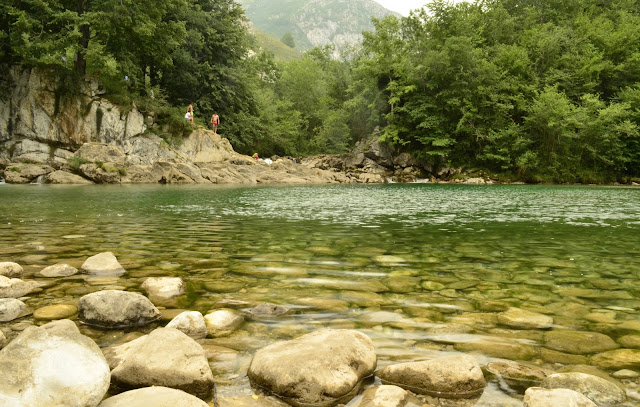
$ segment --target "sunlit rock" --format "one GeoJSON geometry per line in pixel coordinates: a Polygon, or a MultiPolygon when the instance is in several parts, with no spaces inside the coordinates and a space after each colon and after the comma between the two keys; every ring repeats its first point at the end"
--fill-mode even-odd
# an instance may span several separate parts
{"type": "Polygon", "coordinates": [[[16,319],[28,314],[28,310],[26,305],[21,301],[16,299],[10,298],[2,298],[0,301],[0,322],[8,322],[16,319]]]}
{"type": "Polygon", "coordinates": [[[244,321],[244,317],[237,312],[232,310],[216,310],[204,316],[207,332],[208,330],[209,335],[216,337],[228,335],[238,328],[244,321]]]}
{"type": "Polygon", "coordinates": [[[208,332],[205,319],[201,313],[196,311],[187,311],[179,314],[168,323],[166,327],[178,329],[189,336],[194,339],[201,339],[206,337],[208,332]]]}
{"type": "Polygon", "coordinates": [[[123,274],[126,272],[112,252],[104,252],[86,259],[81,268],[89,274],[102,276],[106,275],[111,276],[118,276],[123,274]]]}
{"type": "Polygon", "coordinates": [[[558,373],[548,376],[542,383],[541,387],[552,389],[561,388],[573,390],[582,394],[591,400],[599,406],[604,405],[615,405],[624,402],[627,398],[624,390],[612,382],[608,380],[592,375],[578,372],[572,372],[568,373],[558,373]]]}
{"type": "Polygon", "coordinates": [[[61,263],[49,266],[40,271],[40,275],[44,277],[66,277],[74,275],[78,273],[78,269],[67,264],[61,263]]]}
{"type": "Polygon", "coordinates": [[[523,407],[557,407],[561,406],[580,407],[598,407],[595,403],[583,395],[575,391],[568,389],[547,389],[536,387],[531,387],[525,392],[525,396],[523,402],[523,407]]]}
{"type": "Polygon", "coordinates": [[[197,407],[208,407],[209,405],[200,399],[183,391],[160,386],[153,386],[144,388],[128,391],[106,399],[100,403],[98,407],[197,407]]]}
{"type": "Polygon", "coordinates": [[[587,354],[607,351],[616,349],[620,346],[608,336],[597,332],[558,330],[553,330],[545,333],[545,346],[553,350],[575,354],[587,354]]]}
{"type": "Polygon", "coordinates": [[[161,314],[158,309],[153,305],[149,299],[138,293],[114,290],[105,290],[86,295],[81,298],[78,305],[79,311],[79,319],[85,323],[102,328],[109,329],[116,329],[127,328],[146,325],[159,319],[161,314]]]}
{"type": "Polygon", "coordinates": [[[21,278],[23,274],[23,268],[19,264],[12,262],[0,262],[0,276],[4,276],[10,278],[21,278]]]}
{"type": "Polygon", "coordinates": [[[509,388],[522,393],[529,387],[539,386],[546,377],[553,373],[548,370],[532,364],[526,364],[508,360],[500,360],[487,363],[486,370],[499,378],[499,383],[509,386],[509,388]]]}
{"type": "Polygon", "coordinates": [[[77,313],[79,309],[75,306],[70,304],[56,304],[39,308],[34,311],[33,316],[36,320],[54,320],[63,319],[71,317],[77,313]]]}
{"type": "Polygon", "coordinates": [[[617,349],[606,352],[595,354],[591,359],[591,363],[596,366],[606,369],[640,369],[640,350],[632,349],[617,349]]]}
{"type": "Polygon", "coordinates": [[[41,286],[36,281],[25,281],[20,279],[14,278],[9,278],[4,276],[0,276],[0,298],[17,298],[22,297],[35,291],[41,286]]]}
{"type": "Polygon", "coordinates": [[[363,397],[357,407],[404,407],[406,404],[410,394],[405,390],[397,386],[389,385],[382,385],[367,389],[363,394],[363,397]]]}

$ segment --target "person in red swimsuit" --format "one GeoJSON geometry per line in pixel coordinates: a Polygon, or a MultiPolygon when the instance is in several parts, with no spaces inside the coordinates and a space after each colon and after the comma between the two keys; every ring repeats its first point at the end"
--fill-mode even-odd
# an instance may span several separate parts
{"type": "Polygon", "coordinates": [[[220,122],[220,119],[216,111],[214,113],[211,118],[211,122],[214,133],[215,134],[217,134],[217,129],[220,122]]]}

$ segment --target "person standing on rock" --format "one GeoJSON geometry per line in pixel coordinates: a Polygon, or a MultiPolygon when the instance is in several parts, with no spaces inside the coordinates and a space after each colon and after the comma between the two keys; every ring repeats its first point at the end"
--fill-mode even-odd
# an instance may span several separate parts
{"type": "Polygon", "coordinates": [[[217,134],[217,129],[220,122],[220,119],[216,111],[214,113],[211,118],[211,123],[214,134],[217,134]]]}
{"type": "Polygon", "coordinates": [[[187,109],[187,115],[184,117],[187,118],[193,126],[194,123],[193,114],[194,109],[193,108],[193,103],[190,103],[187,109]]]}

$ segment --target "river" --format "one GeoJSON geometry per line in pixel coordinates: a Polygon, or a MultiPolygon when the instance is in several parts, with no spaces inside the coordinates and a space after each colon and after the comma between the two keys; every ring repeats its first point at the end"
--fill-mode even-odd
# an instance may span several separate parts
{"type": "MultiPolygon", "coordinates": [[[[628,327],[640,326],[640,188],[619,187],[557,186],[365,185],[263,187],[175,186],[94,186],[0,185],[0,261],[15,261],[24,267],[27,280],[43,268],[63,261],[78,268],[87,257],[106,251],[112,251],[128,273],[117,279],[89,279],[79,275],[48,282],[44,289],[24,302],[32,308],[61,303],[76,303],[82,294],[107,288],[142,291],[139,285],[149,276],[180,276],[187,284],[187,294],[165,307],[205,312],[220,307],[246,308],[263,301],[288,306],[292,312],[276,320],[247,322],[229,338],[207,340],[233,350],[232,357],[211,362],[220,394],[244,394],[250,392],[245,374],[253,351],[267,344],[325,327],[355,328],[369,335],[375,342],[380,366],[403,361],[425,360],[449,352],[462,351],[475,354],[482,363],[497,357],[526,360],[548,367],[591,363],[593,354],[551,346],[545,335],[552,329],[603,333],[627,347],[636,346],[626,338],[640,333],[628,327]],[[553,317],[553,325],[543,329],[522,329],[501,322],[498,316],[510,306],[553,317]]],[[[130,332],[103,332],[84,327],[82,331],[104,346],[123,340],[130,332]]],[[[486,393],[486,398],[518,400],[520,396],[504,393],[495,382],[486,393]]],[[[18,321],[0,324],[6,330],[18,321]]]]}

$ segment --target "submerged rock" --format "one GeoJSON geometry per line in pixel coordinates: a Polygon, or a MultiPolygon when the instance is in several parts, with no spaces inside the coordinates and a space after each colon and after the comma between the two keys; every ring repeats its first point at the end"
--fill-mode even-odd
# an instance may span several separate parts
{"type": "Polygon", "coordinates": [[[500,383],[504,383],[512,389],[522,393],[529,387],[539,386],[546,377],[553,372],[534,365],[515,362],[510,360],[503,360],[487,363],[486,370],[500,378],[500,383]]]}
{"type": "Polygon", "coordinates": [[[72,316],[78,312],[78,308],[76,306],[69,304],[57,304],[53,305],[47,306],[34,310],[33,317],[37,320],[55,320],[68,318],[72,316]]]}
{"type": "Polygon", "coordinates": [[[172,328],[158,328],[145,337],[139,338],[136,342],[123,357],[123,361],[112,370],[112,383],[116,389],[121,390],[152,386],[163,386],[182,390],[201,398],[207,397],[211,392],[214,385],[213,376],[208,364],[203,348],[191,338],[182,332],[172,328]]]}
{"type": "Polygon", "coordinates": [[[632,349],[619,349],[597,354],[591,358],[591,363],[596,366],[606,369],[640,369],[640,350],[632,349]]]}
{"type": "Polygon", "coordinates": [[[619,345],[608,336],[600,333],[594,332],[559,330],[553,330],[545,333],[545,346],[556,351],[565,352],[573,354],[587,354],[607,351],[619,348],[619,345]]]}
{"type": "Polygon", "coordinates": [[[81,334],[74,323],[68,320],[54,322],[38,327],[31,327],[24,331],[0,352],[0,376],[0,406],[57,406],[74,407],[97,406],[109,387],[110,379],[109,368],[98,346],[89,338],[81,334]]]}
{"type": "Polygon", "coordinates": [[[23,274],[23,268],[19,264],[12,262],[0,262],[0,276],[3,276],[11,278],[21,278],[23,274]]]}
{"type": "Polygon", "coordinates": [[[376,365],[376,353],[372,342],[365,334],[352,330],[332,330],[328,329],[311,333],[289,341],[278,342],[259,350],[255,355],[249,368],[248,375],[252,385],[265,390],[284,399],[293,406],[303,406],[311,404],[321,406],[331,406],[350,400],[357,392],[363,379],[373,373],[376,365]]]}
{"type": "Polygon", "coordinates": [[[248,318],[254,320],[258,320],[275,318],[287,314],[291,311],[288,307],[270,303],[262,303],[248,311],[248,318]]]}
{"type": "Polygon", "coordinates": [[[81,267],[85,271],[92,275],[107,276],[118,276],[123,274],[126,272],[112,252],[104,252],[88,258],[81,267]]]}
{"type": "Polygon", "coordinates": [[[482,394],[487,384],[478,362],[471,356],[461,354],[452,356],[447,356],[427,361],[403,363],[388,366],[375,373],[384,384],[390,384],[402,387],[415,393],[428,395],[451,399],[472,398],[482,394]]]}
{"type": "Polygon", "coordinates": [[[128,391],[106,399],[97,407],[192,407],[208,407],[209,405],[200,399],[183,391],[159,386],[154,386],[128,391]]]}
{"type": "Polygon", "coordinates": [[[545,389],[537,387],[531,387],[525,393],[524,402],[523,407],[599,407],[595,403],[583,395],[575,391],[568,389],[545,389]]]}
{"type": "Polygon", "coordinates": [[[80,300],[78,304],[79,314],[79,319],[86,324],[108,329],[120,329],[146,325],[159,319],[161,315],[158,309],[153,305],[149,299],[138,293],[113,290],[106,290],[85,295],[80,300]]]}
{"type": "Polygon", "coordinates": [[[626,395],[623,389],[622,389],[612,382],[603,378],[588,374],[577,372],[571,372],[569,373],[559,373],[551,375],[544,380],[541,387],[552,389],[561,388],[570,389],[582,394],[591,400],[599,406],[604,405],[614,405],[626,401],[626,395]]]}
{"type": "Polygon", "coordinates": [[[522,329],[543,329],[551,327],[553,323],[553,318],[546,315],[517,308],[512,307],[503,312],[498,315],[498,320],[501,324],[512,327],[522,329]]]}

